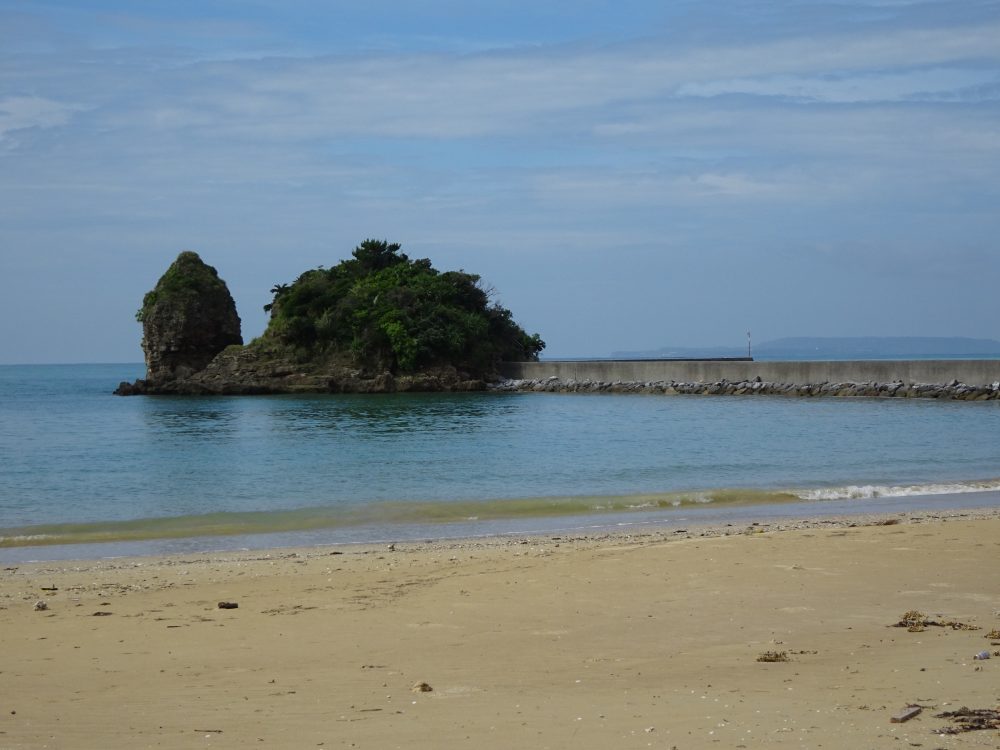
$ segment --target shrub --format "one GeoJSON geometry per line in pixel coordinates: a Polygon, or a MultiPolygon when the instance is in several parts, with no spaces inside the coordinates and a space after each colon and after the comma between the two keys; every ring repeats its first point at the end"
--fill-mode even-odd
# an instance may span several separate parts
{"type": "Polygon", "coordinates": [[[460,271],[438,272],[428,259],[411,260],[396,243],[369,239],[353,250],[352,257],[329,269],[321,267],[303,273],[291,284],[274,285],[272,302],[264,308],[272,313],[266,336],[293,346],[314,351],[348,351],[365,364],[403,373],[445,364],[480,374],[492,372],[500,361],[535,359],[545,345],[537,334],[529,335],[515,323],[509,310],[491,302],[489,293],[483,289],[478,276],[460,271]]]}

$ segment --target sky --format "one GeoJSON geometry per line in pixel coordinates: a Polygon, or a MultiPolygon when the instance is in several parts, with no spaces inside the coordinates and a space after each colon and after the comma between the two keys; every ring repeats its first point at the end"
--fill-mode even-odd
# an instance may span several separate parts
{"type": "Polygon", "coordinates": [[[521,0],[325,0],[0,1],[0,363],[141,362],[141,327],[133,318],[142,298],[181,250],[195,250],[225,278],[238,305],[246,341],[264,331],[269,289],[319,265],[334,266],[365,238],[388,239],[440,269],[476,272],[522,325],[548,342],[547,356],[596,356],[668,346],[735,346],[787,336],[1000,336],[1000,0],[913,1],[907,0],[578,0],[572,4],[521,0]]]}

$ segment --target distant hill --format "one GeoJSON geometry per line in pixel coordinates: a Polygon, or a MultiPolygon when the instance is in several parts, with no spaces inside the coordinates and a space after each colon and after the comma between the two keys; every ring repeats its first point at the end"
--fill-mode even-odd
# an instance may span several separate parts
{"type": "MultiPolygon", "coordinates": [[[[754,344],[752,350],[753,357],[758,360],[800,360],[943,359],[1000,358],[1000,341],[989,339],[978,339],[962,337],[789,337],[754,344]]],[[[611,357],[615,359],[654,358],[697,358],[746,356],[748,350],[744,347],[663,347],[657,350],[612,352],[611,357]]]]}

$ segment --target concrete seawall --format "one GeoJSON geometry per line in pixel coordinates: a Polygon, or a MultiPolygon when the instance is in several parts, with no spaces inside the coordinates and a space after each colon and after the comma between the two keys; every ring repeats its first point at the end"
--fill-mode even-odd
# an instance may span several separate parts
{"type": "Polygon", "coordinates": [[[632,392],[722,394],[764,394],[810,396],[843,396],[941,398],[969,400],[1000,400],[1000,360],[772,361],[668,360],[576,360],[506,363],[501,372],[511,382],[498,386],[500,390],[567,392],[632,392]]]}

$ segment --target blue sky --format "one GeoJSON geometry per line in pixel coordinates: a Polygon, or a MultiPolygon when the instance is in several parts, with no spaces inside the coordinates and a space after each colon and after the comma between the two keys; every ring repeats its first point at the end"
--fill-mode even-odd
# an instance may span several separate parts
{"type": "Polygon", "coordinates": [[[399,242],[411,257],[430,257],[438,268],[478,272],[527,329],[541,333],[551,356],[591,355],[664,346],[743,345],[748,327],[759,341],[786,336],[930,335],[1000,336],[1000,1],[914,2],[904,0],[653,2],[386,1],[0,2],[0,277],[0,363],[142,360],[134,309],[179,251],[193,248],[220,271],[236,298],[247,340],[263,331],[269,288],[317,265],[334,265],[367,236],[399,242]]]}

